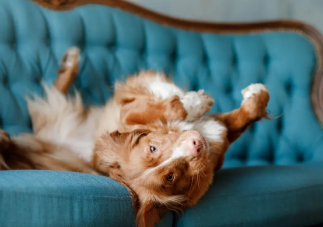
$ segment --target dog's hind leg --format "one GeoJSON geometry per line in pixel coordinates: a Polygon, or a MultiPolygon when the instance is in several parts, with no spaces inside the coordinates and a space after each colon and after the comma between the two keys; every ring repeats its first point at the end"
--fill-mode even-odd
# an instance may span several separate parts
{"type": "Polygon", "coordinates": [[[67,147],[85,161],[90,162],[92,158],[93,139],[95,130],[98,124],[101,112],[104,108],[96,108],[92,107],[88,108],[84,107],[80,93],[76,91],[74,96],[67,96],[66,94],[76,75],[79,61],[79,50],[73,47],[66,52],[62,59],[62,67],[58,77],[54,85],[50,87],[44,84],[44,97],[34,96],[26,99],[29,113],[31,118],[34,133],[39,139],[63,146],[67,147]]]}
{"type": "Polygon", "coordinates": [[[67,94],[68,91],[70,87],[78,73],[79,67],[79,62],[81,58],[80,55],[80,50],[76,47],[72,47],[66,51],[62,57],[60,63],[60,68],[57,72],[58,77],[54,83],[54,85],[57,89],[59,91],[63,93],[63,94],[67,94]]]}

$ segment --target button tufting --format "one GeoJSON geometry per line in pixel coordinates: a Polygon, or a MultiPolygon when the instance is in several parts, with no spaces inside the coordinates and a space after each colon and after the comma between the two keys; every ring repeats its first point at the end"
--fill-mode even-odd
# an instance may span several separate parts
{"type": "Polygon", "coordinates": [[[235,67],[237,66],[238,58],[237,60],[238,56],[235,54],[233,54],[232,57],[232,66],[235,67]]]}
{"type": "Polygon", "coordinates": [[[209,61],[209,58],[205,52],[204,53],[202,59],[204,65],[208,65],[209,61]]]}
{"type": "MultiPolygon", "coordinates": [[[[305,95],[310,94],[311,75],[315,69],[315,53],[312,45],[304,36],[291,32],[279,32],[273,31],[256,34],[214,34],[181,30],[157,24],[110,7],[98,6],[85,6],[65,12],[50,11],[24,0],[15,0],[18,4],[12,4],[12,1],[0,1],[0,6],[12,14],[0,25],[0,65],[1,79],[0,99],[1,127],[5,126],[13,132],[26,131],[32,127],[26,120],[28,115],[23,98],[23,85],[38,93],[42,91],[40,83],[43,79],[49,83],[55,81],[59,58],[70,46],[77,45],[82,48],[82,65],[74,86],[79,89],[86,104],[103,103],[111,96],[112,86],[116,80],[124,79],[126,75],[134,73],[143,68],[161,71],[170,72],[179,86],[195,89],[203,89],[217,100],[210,113],[222,111],[230,111],[239,106],[241,98],[241,89],[251,83],[265,82],[270,90],[271,99],[267,110],[278,114],[284,113],[283,117],[270,121],[262,121],[257,128],[253,127],[228,149],[228,162],[244,165],[259,163],[272,163],[275,157],[278,164],[281,157],[288,157],[288,163],[304,161],[304,155],[298,155],[295,161],[295,148],[313,147],[312,140],[323,133],[310,108],[310,99],[305,95]],[[260,154],[252,155],[253,141],[259,141],[260,154]],[[12,103],[10,111],[1,111],[7,108],[8,102],[12,103]],[[14,129],[8,126],[17,125],[14,129]],[[6,25],[10,25],[6,30],[6,25]]],[[[305,154],[312,151],[303,150],[305,154]]]]}
{"type": "Polygon", "coordinates": [[[268,54],[269,53],[265,53],[263,60],[264,65],[267,66],[269,65],[270,58],[268,54]]]}
{"type": "Polygon", "coordinates": [[[116,45],[114,44],[109,44],[108,47],[109,50],[115,52],[116,50],[116,45]]]}
{"type": "Polygon", "coordinates": [[[39,76],[35,76],[33,80],[36,84],[40,84],[42,81],[42,76],[38,75],[39,76]]]}
{"type": "Polygon", "coordinates": [[[9,77],[6,75],[4,75],[2,80],[2,84],[6,87],[9,87],[9,77]]]}
{"type": "Polygon", "coordinates": [[[225,92],[224,90],[225,93],[230,95],[232,93],[233,89],[233,88],[232,84],[228,84],[225,88],[225,92]]]}
{"type": "Polygon", "coordinates": [[[255,132],[256,124],[252,124],[249,128],[250,133],[254,134],[253,133],[255,132]]]}
{"type": "Polygon", "coordinates": [[[292,91],[292,83],[293,82],[289,81],[285,84],[285,90],[289,97],[290,95],[291,97],[292,91]]]}
{"type": "Polygon", "coordinates": [[[296,153],[297,157],[297,162],[300,163],[304,162],[304,154],[300,153],[302,152],[298,152],[296,153]]]}
{"type": "Polygon", "coordinates": [[[178,56],[176,50],[175,50],[171,52],[173,53],[170,54],[170,59],[174,64],[178,59],[177,60],[178,56]]]}
{"type": "Polygon", "coordinates": [[[283,125],[283,116],[281,116],[276,119],[277,124],[276,122],[277,126],[276,127],[277,129],[277,133],[280,134],[282,133],[283,125]]]}

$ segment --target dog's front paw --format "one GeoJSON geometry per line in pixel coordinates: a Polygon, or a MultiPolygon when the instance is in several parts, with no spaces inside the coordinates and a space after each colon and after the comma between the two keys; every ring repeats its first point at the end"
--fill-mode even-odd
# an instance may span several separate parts
{"type": "Polygon", "coordinates": [[[68,68],[73,68],[77,67],[81,59],[80,51],[79,48],[75,47],[71,47],[65,52],[61,59],[60,63],[60,67],[65,69],[68,68]]]}
{"type": "Polygon", "coordinates": [[[10,136],[7,132],[0,129],[0,152],[5,151],[9,146],[11,142],[10,136]]]}
{"type": "Polygon", "coordinates": [[[189,92],[187,92],[181,100],[187,113],[186,121],[192,121],[196,120],[202,116],[211,109],[211,108],[214,103],[214,102],[213,98],[209,95],[204,93],[204,90],[200,90],[197,92],[193,91],[189,92]]]}
{"type": "Polygon", "coordinates": [[[242,105],[245,110],[251,115],[251,118],[257,119],[262,118],[267,116],[266,108],[270,97],[267,88],[264,84],[258,84],[260,83],[256,84],[252,84],[247,87],[241,91],[243,98],[242,105]]]}

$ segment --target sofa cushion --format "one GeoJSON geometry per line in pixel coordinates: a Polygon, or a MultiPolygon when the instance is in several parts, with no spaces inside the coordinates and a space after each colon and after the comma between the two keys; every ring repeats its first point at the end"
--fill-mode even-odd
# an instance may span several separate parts
{"type": "MultiPolygon", "coordinates": [[[[60,227],[78,227],[83,226],[108,227],[120,227],[135,226],[134,216],[131,197],[127,189],[117,182],[106,177],[77,173],[53,171],[0,171],[0,227],[29,227],[33,226],[60,227]]],[[[163,219],[163,223],[158,226],[171,226],[173,219],[172,214],[168,213],[163,219]]]]}
{"type": "Polygon", "coordinates": [[[272,166],[270,167],[247,167],[227,169],[222,170],[215,175],[214,182],[205,196],[200,200],[196,206],[185,210],[185,212],[177,222],[175,226],[180,227],[215,227],[232,226],[264,227],[309,226],[323,223],[323,169],[298,166],[286,166],[284,167],[272,166]]]}

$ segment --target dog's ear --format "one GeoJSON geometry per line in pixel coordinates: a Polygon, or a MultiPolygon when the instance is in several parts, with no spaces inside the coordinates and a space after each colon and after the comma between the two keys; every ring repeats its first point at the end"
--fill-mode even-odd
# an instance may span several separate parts
{"type": "Polygon", "coordinates": [[[123,83],[116,83],[115,85],[114,100],[122,106],[126,105],[135,101],[136,99],[137,98],[141,96],[138,94],[137,94],[136,90],[132,90],[123,83]]]}
{"type": "Polygon", "coordinates": [[[157,206],[152,202],[146,202],[142,204],[141,204],[138,210],[136,219],[137,223],[137,227],[154,227],[156,223],[160,221],[161,217],[165,211],[165,209],[161,207],[157,206]]]}
{"type": "Polygon", "coordinates": [[[144,129],[142,130],[135,130],[131,132],[127,133],[120,133],[117,131],[114,132],[110,134],[111,139],[113,140],[115,144],[116,144],[120,147],[125,146],[129,146],[129,144],[131,148],[135,146],[139,141],[140,138],[149,134],[151,132],[148,130],[144,129]]]}
{"type": "Polygon", "coordinates": [[[99,161],[97,161],[105,164],[109,166],[120,166],[120,162],[123,156],[128,152],[138,143],[139,139],[146,135],[151,131],[148,130],[137,130],[127,133],[120,133],[116,131],[112,133],[106,133],[104,134],[96,140],[95,145],[94,151],[95,155],[99,161]]]}

